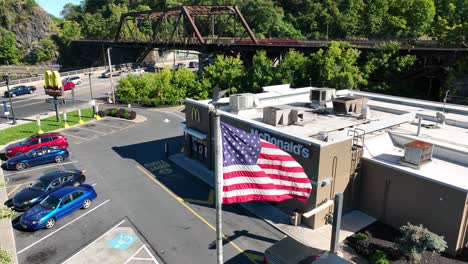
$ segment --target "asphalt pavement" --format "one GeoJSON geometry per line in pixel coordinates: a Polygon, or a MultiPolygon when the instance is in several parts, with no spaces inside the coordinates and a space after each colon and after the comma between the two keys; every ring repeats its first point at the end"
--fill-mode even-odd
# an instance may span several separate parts
{"type": "MultiPolygon", "coordinates": [[[[24,119],[38,115],[46,115],[51,112],[55,111],[54,105],[46,102],[45,100],[52,97],[45,95],[43,87],[37,85],[37,89],[34,94],[22,95],[12,98],[13,109],[16,119],[24,119]]],[[[111,91],[109,78],[101,78],[96,75],[91,77],[91,82],[93,97],[96,100],[105,100],[107,93],[111,91]]],[[[86,104],[90,106],[91,96],[91,90],[89,86],[89,78],[83,78],[81,84],[75,86],[75,107],[86,105],[86,104]]],[[[59,99],[65,99],[66,103],[63,105],[59,105],[59,111],[69,110],[73,109],[72,92],[73,91],[69,90],[64,92],[66,94],[59,99]]],[[[4,114],[2,106],[0,114],[0,124],[8,122],[7,118],[4,114]]],[[[116,85],[121,76],[114,76],[113,79],[114,85],[116,85]]],[[[6,101],[9,107],[9,98],[1,97],[0,101],[6,101]]],[[[10,109],[9,121],[11,122],[11,111],[10,109]]]]}
{"type": "MultiPolygon", "coordinates": [[[[19,214],[13,221],[18,256],[20,263],[61,263],[65,261],[73,263],[81,263],[76,258],[82,256],[88,258],[100,251],[93,247],[97,245],[110,245],[98,242],[109,235],[124,219],[131,228],[128,232],[137,234],[144,243],[133,248],[142,250],[127,253],[136,264],[139,254],[146,254],[143,258],[154,258],[157,263],[216,263],[214,192],[209,186],[170,162],[164,150],[165,143],[169,145],[170,154],[179,152],[183,145],[183,132],[179,125],[183,118],[178,113],[137,109],[136,111],[148,118],[146,122],[136,124],[114,119],[106,119],[94,121],[87,126],[71,128],[63,132],[69,136],[71,156],[67,162],[59,165],[54,164],[30,169],[19,173],[6,171],[5,176],[8,180],[7,190],[10,197],[44,173],[59,168],[66,169],[77,168],[86,171],[86,182],[95,186],[98,196],[89,209],[78,211],[64,219],[60,220],[53,229],[33,232],[25,232],[16,225],[19,214]],[[146,245],[144,253],[141,245],[146,245]]],[[[237,205],[223,206],[223,232],[225,236],[224,255],[225,263],[262,263],[264,250],[282,238],[283,234],[237,205]]],[[[84,263],[93,263],[87,259],[84,263]]],[[[116,263],[109,259],[107,263],[116,263]]]]}

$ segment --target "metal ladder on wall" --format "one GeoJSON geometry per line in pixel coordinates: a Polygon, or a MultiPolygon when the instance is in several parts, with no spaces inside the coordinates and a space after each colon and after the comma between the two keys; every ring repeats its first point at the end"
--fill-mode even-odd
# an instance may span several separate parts
{"type": "Polygon", "coordinates": [[[355,200],[355,180],[360,171],[361,165],[361,159],[363,155],[364,146],[365,140],[365,132],[363,129],[355,128],[348,131],[348,136],[352,136],[351,162],[350,173],[350,181],[352,188],[352,199],[355,200]]]}

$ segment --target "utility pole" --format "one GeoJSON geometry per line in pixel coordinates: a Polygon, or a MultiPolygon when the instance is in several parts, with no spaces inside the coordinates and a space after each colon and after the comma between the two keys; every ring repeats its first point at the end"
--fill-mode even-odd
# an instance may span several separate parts
{"type": "Polygon", "coordinates": [[[341,227],[342,208],[343,200],[343,194],[338,192],[335,196],[334,201],[334,211],[332,228],[331,241],[330,250],[331,252],[336,254],[338,250],[339,239],[339,235],[341,227]]]}
{"type": "Polygon", "coordinates": [[[222,207],[223,185],[223,164],[221,134],[220,115],[217,109],[216,104],[214,110],[212,113],[213,117],[214,131],[214,135],[215,149],[214,147],[215,155],[215,168],[214,166],[216,185],[216,240],[217,260],[217,264],[223,264],[223,254],[222,231],[222,207]]]}
{"type": "Polygon", "coordinates": [[[112,103],[115,104],[115,94],[114,89],[112,76],[113,74],[111,61],[110,52],[111,48],[107,48],[107,53],[109,66],[110,82],[111,87],[112,103]]]}
{"type": "Polygon", "coordinates": [[[4,74],[6,75],[3,75],[3,80],[6,82],[8,94],[9,99],[10,107],[12,114],[12,124],[15,125],[16,123],[12,101],[12,100],[9,87],[9,82],[10,78],[8,74],[4,74]]]}
{"type": "Polygon", "coordinates": [[[89,83],[90,93],[91,100],[93,100],[93,94],[91,82],[91,77],[92,73],[88,73],[84,75],[88,75],[89,79],[89,83]]]}

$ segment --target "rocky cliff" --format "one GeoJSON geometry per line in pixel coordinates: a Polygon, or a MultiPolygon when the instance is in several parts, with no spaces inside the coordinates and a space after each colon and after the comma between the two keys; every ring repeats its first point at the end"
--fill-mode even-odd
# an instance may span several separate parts
{"type": "Polygon", "coordinates": [[[55,28],[53,26],[51,18],[34,0],[0,0],[0,26],[16,34],[17,42],[17,46],[26,54],[31,52],[35,43],[39,42],[41,39],[48,38],[56,32],[55,28]]]}

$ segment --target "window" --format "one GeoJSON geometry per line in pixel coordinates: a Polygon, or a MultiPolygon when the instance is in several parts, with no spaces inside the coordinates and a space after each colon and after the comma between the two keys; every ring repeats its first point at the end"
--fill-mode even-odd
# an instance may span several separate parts
{"type": "Polygon", "coordinates": [[[30,141],[30,145],[34,145],[39,144],[39,139],[34,139],[30,141]]]}
{"type": "Polygon", "coordinates": [[[53,181],[50,185],[50,187],[54,188],[60,185],[61,184],[60,179],[57,179],[53,181]]]}
{"type": "Polygon", "coordinates": [[[54,141],[58,139],[58,137],[53,137],[52,136],[51,141],[54,141]]]}
{"type": "Polygon", "coordinates": [[[80,191],[72,193],[72,199],[74,200],[82,196],[84,193],[80,191]]]}
{"type": "Polygon", "coordinates": [[[62,183],[72,180],[74,177],[74,175],[72,174],[68,175],[67,175],[63,177],[62,178],[62,183]]]}
{"type": "Polygon", "coordinates": [[[65,196],[62,200],[62,201],[61,205],[63,206],[71,202],[73,199],[70,193],[69,195],[65,196]]]}
{"type": "Polygon", "coordinates": [[[51,140],[51,138],[47,137],[41,139],[41,143],[44,143],[52,141],[51,140]]]}

